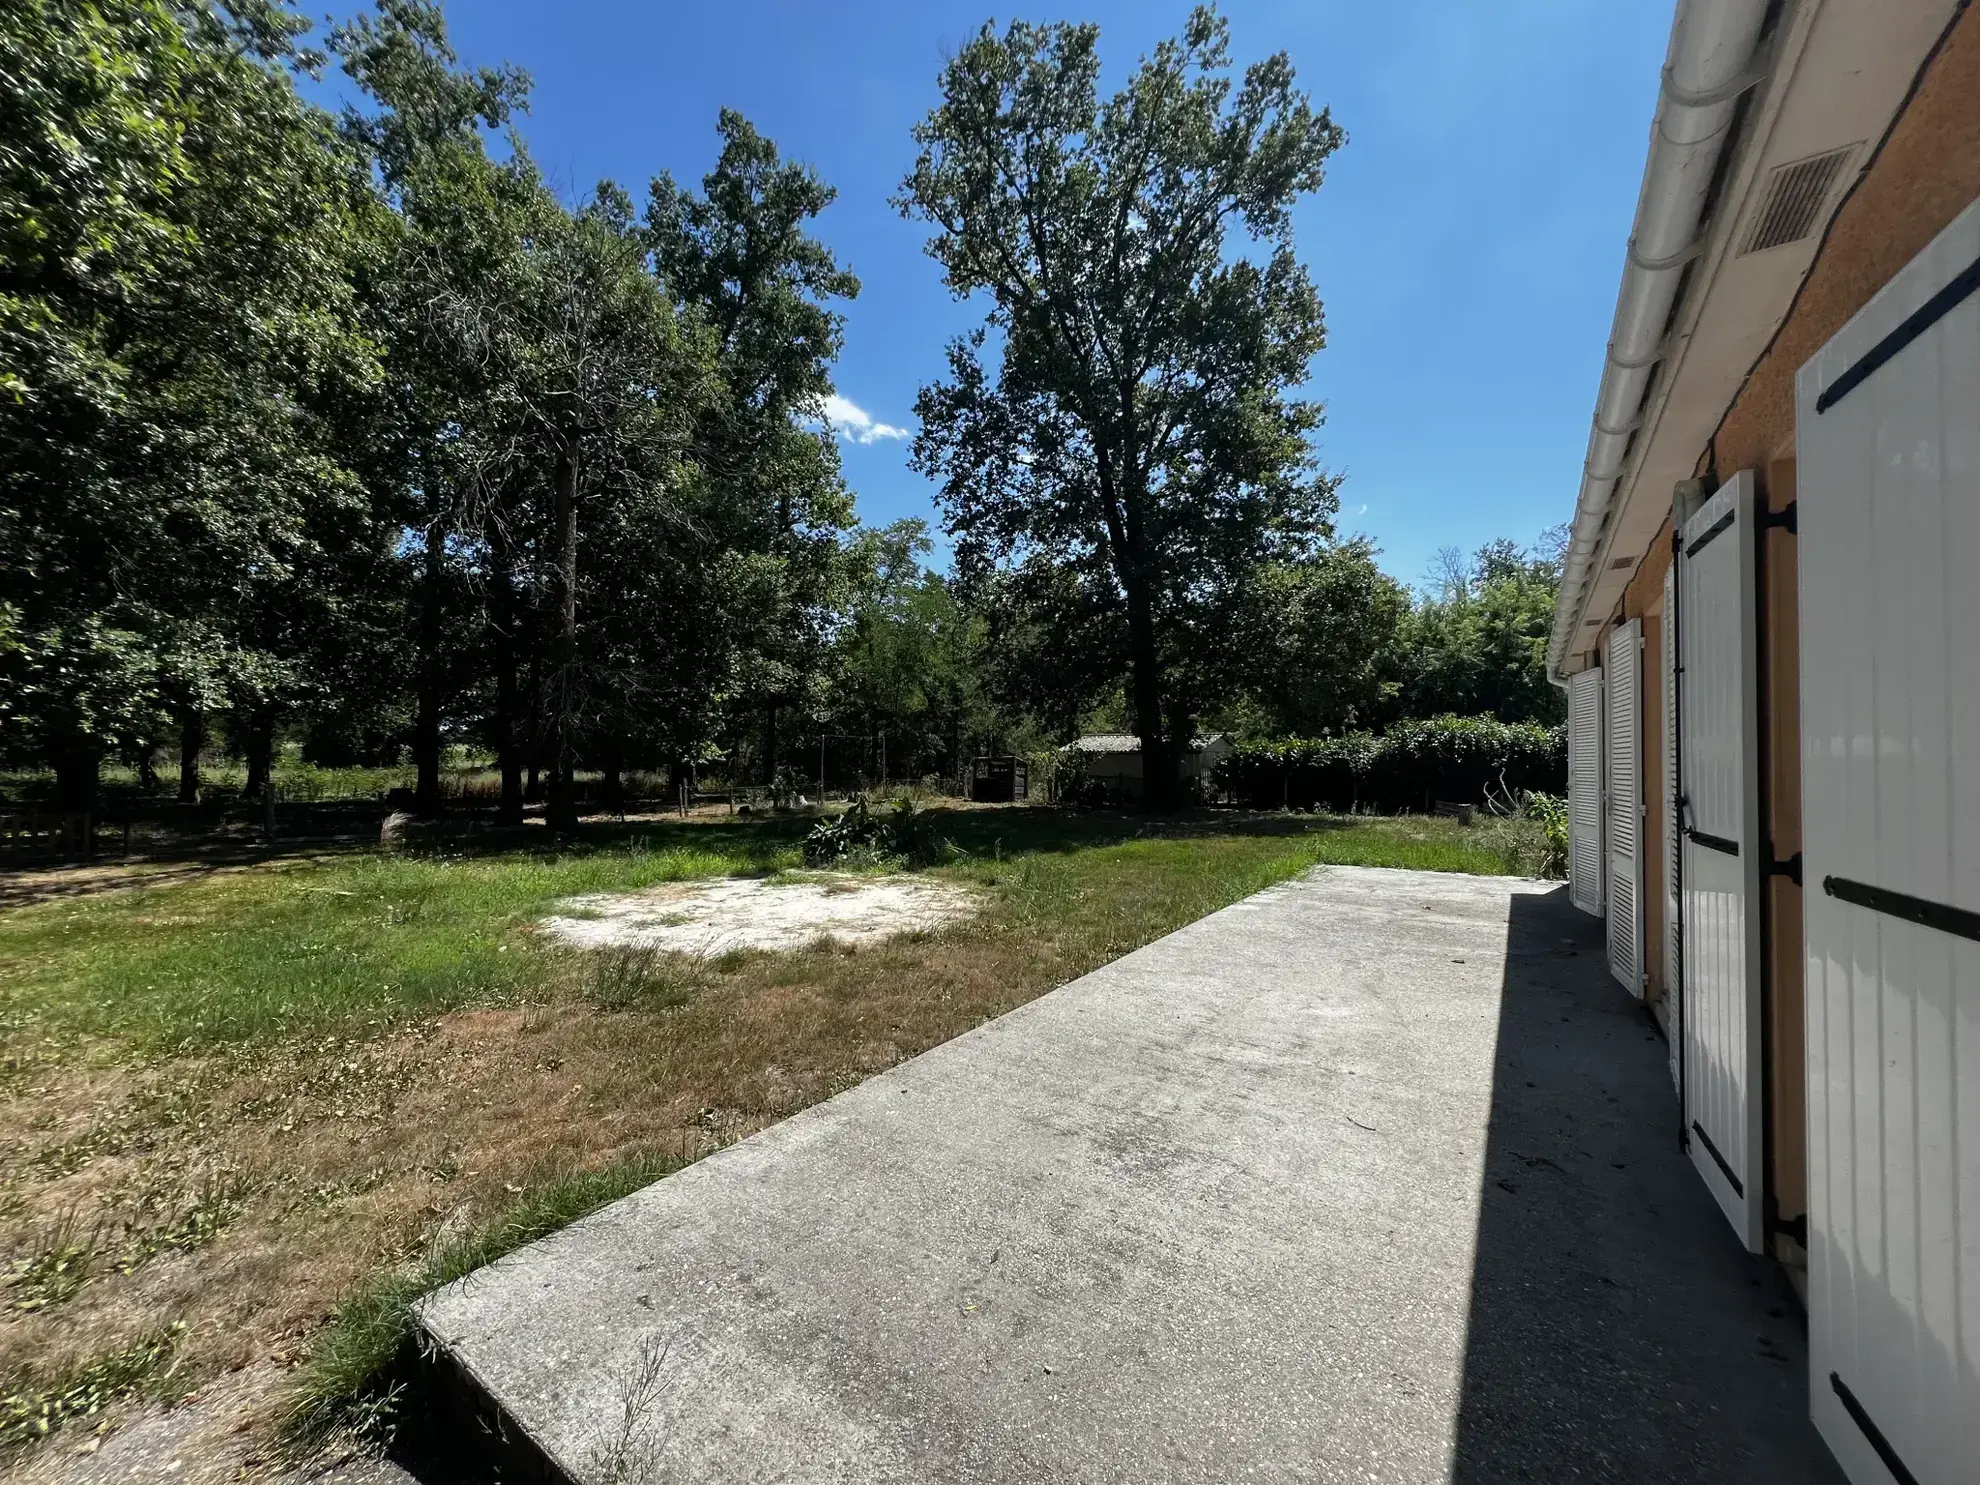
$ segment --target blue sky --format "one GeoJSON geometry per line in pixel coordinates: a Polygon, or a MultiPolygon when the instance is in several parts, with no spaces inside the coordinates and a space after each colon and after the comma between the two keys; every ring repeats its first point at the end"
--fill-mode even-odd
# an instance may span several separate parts
{"type": "MultiPolygon", "coordinates": [[[[1389,572],[1417,583],[1438,548],[1508,536],[1527,542],[1571,510],[1672,10],[1664,0],[1225,0],[1238,62],[1283,48],[1316,101],[1329,104],[1350,137],[1321,192],[1298,212],[1297,240],[1327,306],[1330,345],[1313,363],[1311,390],[1329,406],[1321,453],[1342,474],[1342,529],[1372,535],[1389,572]]],[[[516,62],[533,74],[534,106],[521,125],[540,164],[572,196],[610,175],[640,196],[660,168],[693,183],[714,163],[718,108],[737,107],[790,156],[811,162],[840,192],[818,231],[864,282],[849,315],[838,389],[873,425],[845,446],[844,465],[867,522],[935,515],[932,486],[907,468],[905,439],[917,386],[940,373],[943,345],[980,315],[946,296],[919,227],[886,205],[913,157],[909,128],[932,106],[941,61],[988,18],[1095,20],[1113,81],[1187,14],[1187,0],[1098,0],[991,7],[986,0],[765,0],[744,4],[641,0],[454,0],[446,7],[457,48],[470,63],[516,62]]]]}

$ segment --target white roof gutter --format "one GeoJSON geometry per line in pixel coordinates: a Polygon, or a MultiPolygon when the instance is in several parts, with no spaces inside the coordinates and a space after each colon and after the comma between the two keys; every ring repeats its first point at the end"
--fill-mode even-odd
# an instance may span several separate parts
{"type": "Polygon", "coordinates": [[[1548,673],[1558,683],[1580,626],[1604,533],[1626,473],[1625,461],[1657,365],[1666,352],[1666,334],[1685,267],[1701,251],[1705,232],[1701,218],[1739,96],[1761,80],[1756,54],[1769,0],[1679,0],[1640,194],[1598,397],[1548,654],[1548,673]]]}

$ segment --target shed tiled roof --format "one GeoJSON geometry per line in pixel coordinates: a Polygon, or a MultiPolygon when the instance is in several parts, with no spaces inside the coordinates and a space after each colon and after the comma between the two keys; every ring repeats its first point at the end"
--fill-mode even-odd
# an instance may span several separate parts
{"type": "MultiPolygon", "coordinates": [[[[1085,753],[1102,754],[1137,753],[1141,748],[1140,737],[1130,734],[1096,734],[1083,737],[1068,745],[1069,750],[1085,753]]],[[[1219,733],[1195,738],[1192,744],[1192,751],[1200,751],[1214,744],[1225,740],[1226,734],[1219,733]]]]}
{"type": "Polygon", "coordinates": [[[1102,754],[1139,752],[1141,747],[1140,738],[1130,734],[1098,734],[1082,737],[1070,745],[1073,751],[1102,754]]]}

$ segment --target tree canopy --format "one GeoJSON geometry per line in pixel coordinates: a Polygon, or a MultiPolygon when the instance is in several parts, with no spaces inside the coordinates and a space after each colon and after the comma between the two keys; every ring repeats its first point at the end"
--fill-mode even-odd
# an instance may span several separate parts
{"type": "Polygon", "coordinates": [[[198,797],[202,752],[224,747],[262,788],[283,745],[323,762],[411,761],[418,809],[440,811],[446,750],[485,750],[501,768],[500,818],[518,821],[534,794],[555,824],[576,818],[580,773],[609,797],[636,768],[772,782],[837,750],[867,775],[958,777],[978,749],[1048,749],[1090,727],[1133,728],[1156,765],[1200,729],[1320,737],[1447,711],[1549,721],[1560,711],[1541,664],[1558,554],[1492,543],[1416,596],[1381,571],[1370,543],[1335,535],[1336,481],[1315,458],[1321,406],[1302,389],[1325,336],[1319,295],[1295,252],[1291,217],[1345,136],[1299,89],[1284,54],[1234,70],[1225,20],[1202,8],[1104,97],[1094,26],[986,25],[940,72],[941,102],[915,130],[897,209],[924,224],[949,290],[985,309],[920,396],[912,463],[934,480],[954,560],[939,570],[921,522],[862,527],[825,412],[858,280],[819,235],[834,189],[731,109],[714,119],[714,164],[692,185],[657,167],[641,194],[609,180],[569,197],[550,187],[517,127],[530,98],[522,69],[463,67],[433,0],[379,0],[308,48],[303,17],[275,0],[23,0],[0,13],[0,764],[49,769],[68,808],[88,808],[104,761],[179,749],[181,797],[198,797]],[[351,84],[349,106],[327,111],[297,79],[336,64],[351,84]]]}
{"type": "Polygon", "coordinates": [[[1109,600],[1123,627],[1132,711],[1153,791],[1172,785],[1171,743],[1186,740],[1227,677],[1206,661],[1231,651],[1230,621],[1265,563],[1304,556],[1330,531],[1335,482],[1318,470],[1309,439],[1322,417],[1317,403],[1293,395],[1325,338],[1319,297],[1293,249],[1291,207],[1318,186],[1343,132],[1299,91],[1283,52],[1230,77],[1227,23],[1210,8],[1197,8],[1179,39],[1162,42],[1111,98],[1099,97],[1098,28],[1074,24],[987,26],[944,67],[941,104],[914,130],[920,154],[898,197],[901,211],[936,228],[928,246],[955,296],[986,295],[986,325],[950,347],[948,378],[922,390],[915,464],[938,479],[960,569],[1049,563],[1109,600]]]}

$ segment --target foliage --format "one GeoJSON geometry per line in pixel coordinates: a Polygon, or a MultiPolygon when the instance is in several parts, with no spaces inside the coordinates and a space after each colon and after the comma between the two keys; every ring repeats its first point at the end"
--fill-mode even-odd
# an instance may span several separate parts
{"type": "Polygon", "coordinates": [[[988,620],[962,603],[953,583],[920,563],[929,546],[920,521],[903,521],[866,537],[862,549],[870,565],[832,647],[827,673],[830,682],[820,714],[827,730],[861,742],[870,778],[896,779],[932,776],[958,779],[975,744],[1010,731],[1007,714],[992,698],[986,676],[991,648],[988,620]]]}
{"type": "Polygon", "coordinates": [[[734,738],[748,720],[761,725],[760,777],[773,781],[786,741],[780,729],[816,711],[834,632],[871,570],[868,551],[843,539],[854,524],[853,502],[841,479],[837,448],[822,416],[844,330],[839,303],[856,297],[860,283],[809,230],[835,192],[809,167],[787,160],[739,114],[724,109],[718,121],[722,152],[696,195],[663,172],[651,184],[645,225],[656,274],[713,336],[721,392],[702,409],[692,438],[702,498],[675,563],[673,588],[645,608],[662,627],[682,696],[672,743],[677,757],[693,757],[725,729],[734,738]],[[707,704],[712,688],[728,703],[727,716],[707,704]]]}
{"type": "Polygon", "coordinates": [[[1566,801],[1562,796],[1535,790],[1527,794],[1524,806],[1524,816],[1542,826],[1547,846],[1547,853],[1540,875],[1557,878],[1565,877],[1571,845],[1570,817],[1566,801]]]}
{"type": "Polygon", "coordinates": [[[500,758],[503,815],[521,818],[525,768],[548,767],[553,815],[569,824],[577,768],[687,767],[736,746],[767,710],[763,777],[779,765],[778,711],[801,727],[816,721],[834,638],[872,573],[822,413],[853,279],[807,229],[834,193],[732,111],[720,116],[721,158],[696,193],[656,175],[643,216],[611,181],[569,206],[544,181],[516,134],[498,159],[488,143],[527,104],[528,78],[516,68],[462,68],[433,0],[386,0],[332,30],[327,43],[355,90],[336,118],[305,100],[291,76],[324,60],[295,46],[307,24],[269,0],[123,0],[89,8],[36,0],[0,20],[0,357],[0,591],[0,722],[9,761],[54,764],[71,809],[90,803],[104,757],[150,761],[159,741],[181,738],[190,801],[203,741],[247,757],[250,793],[259,789],[285,733],[325,760],[386,762],[409,750],[422,811],[441,809],[440,757],[449,744],[484,739],[500,758]]]}
{"type": "Polygon", "coordinates": [[[938,843],[925,811],[910,797],[900,796],[884,811],[876,810],[867,796],[861,793],[836,817],[819,823],[804,839],[803,855],[806,866],[925,864],[934,856],[938,843]]]}
{"type": "Polygon", "coordinates": [[[169,1378],[182,1327],[174,1325],[154,1331],[119,1349],[87,1359],[62,1374],[45,1380],[31,1378],[16,1382],[0,1396],[0,1457],[21,1454],[68,1424],[94,1416],[112,1404],[159,1388],[169,1378]]]}
{"type": "Polygon", "coordinates": [[[0,711],[12,743],[52,760],[72,808],[87,802],[100,756],[157,737],[165,711],[240,691],[260,700],[304,685],[310,626],[326,614],[316,576],[335,553],[376,540],[343,440],[347,409],[372,394],[379,370],[354,287],[377,230],[357,159],[338,146],[322,113],[301,101],[287,75],[300,22],[272,3],[184,6],[141,0],[86,6],[31,0],[0,19],[0,26],[0,361],[0,589],[9,594],[11,642],[0,653],[0,711]]]}
{"type": "Polygon", "coordinates": [[[1427,715],[1436,710],[1495,716],[1507,721],[1559,722],[1565,718],[1564,697],[1546,678],[1544,659],[1561,571],[1559,552],[1566,533],[1559,528],[1543,537],[1539,552],[1529,552],[1504,539],[1485,545],[1467,564],[1454,553],[1444,553],[1437,588],[1418,608],[1408,623],[1399,691],[1406,715],[1427,715]]]}
{"type": "Polygon", "coordinates": [[[1205,8],[1104,96],[1093,26],[987,26],[949,62],[896,205],[935,229],[928,248],[958,296],[982,295],[988,318],[919,398],[918,466],[937,477],[955,563],[936,572],[919,522],[861,529],[827,415],[854,277],[817,233],[833,188],[731,110],[716,119],[717,160],[694,186],[657,171],[640,199],[609,180],[568,201],[545,180],[513,126],[530,94],[521,69],[463,67],[434,0],[380,0],[327,35],[351,100],[333,116],[296,85],[327,60],[301,46],[306,21],[274,0],[24,0],[0,28],[0,766],[36,771],[27,792],[79,810],[96,801],[106,765],[155,787],[159,751],[178,744],[182,801],[200,798],[203,755],[243,761],[240,791],[317,795],[358,781],[285,765],[405,767],[421,814],[462,802],[443,758],[464,746],[492,753],[499,820],[519,824],[531,786],[558,827],[655,769],[670,796],[705,766],[797,798],[824,746],[834,782],[959,776],[978,752],[1046,753],[1096,723],[1139,732],[1150,760],[1204,729],[1255,737],[1328,737],[1445,712],[1555,722],[1561,706],[1541,666],[1559,562],[1502,542],[1445,563],[1433,592],[1413,602],[1364,542],[1332,538],[1335,490],[1311,448],[1321,410],[1298,391],[1324,335],[1318,298],[1294,252],[1289,217],[1343,138],[1277,55],[1236,70],[1223,20],[1205,8]]]}
{"type": "Polygon", "coordinates": [[[1111,99],[1099,99],[1098,28],[1072,24],[985,26],[942,70],[942,101],[914,132],[921,152],[897,199],[900,211],[936,227],[928,247],[957,298],[983,293],[990,305],[986,326],[950,346],[948,380],[922,389],[915,466],[937,479],[964,578],[1002,567],[1049,566],[1097,598],[1123,630],[1134,717],[1154,779],[1168,781],[1170,746],[1228,686],[1229,622],[1261,560],[1307,552],[1336,509],[1332,480],[1317,472],[1309,442],[1321,411],[1289,394],[1324,341],[1319,300],[1291,243],[1291,206],[1318,186],[1342,132],[1297,90],[1284,53],[1257,62],[1232,84],[1226,23],[1210,9],[1195,10],[1180,38],[1160,44],[1111,99]]]}
{"type": "Polygon", "coordinates": [[[1259,731],[1271,736],[1312,737],[1378,726],[1394,717],[1399,706],[1412,612],[1407,590],[1376,567],[1374,548],[1365,538],[1332,544],[1299,561],[1271,564],[1256,576],[1242,620],[1245,697],[1259,731]]]}
{"type": "Polygon", "coordinates": [[[1438,802],[1478,803],[1489,789],[1514,792],[1564,789],[1566,764],[1565,729],[1487,719],[1447,716],[1401,722],[1380,735],[1358,732],[1331,738],[1245,745],[1219,765],[1216,785],[1253,807],[1348,810],[1429,810],[1438,802]]]}

